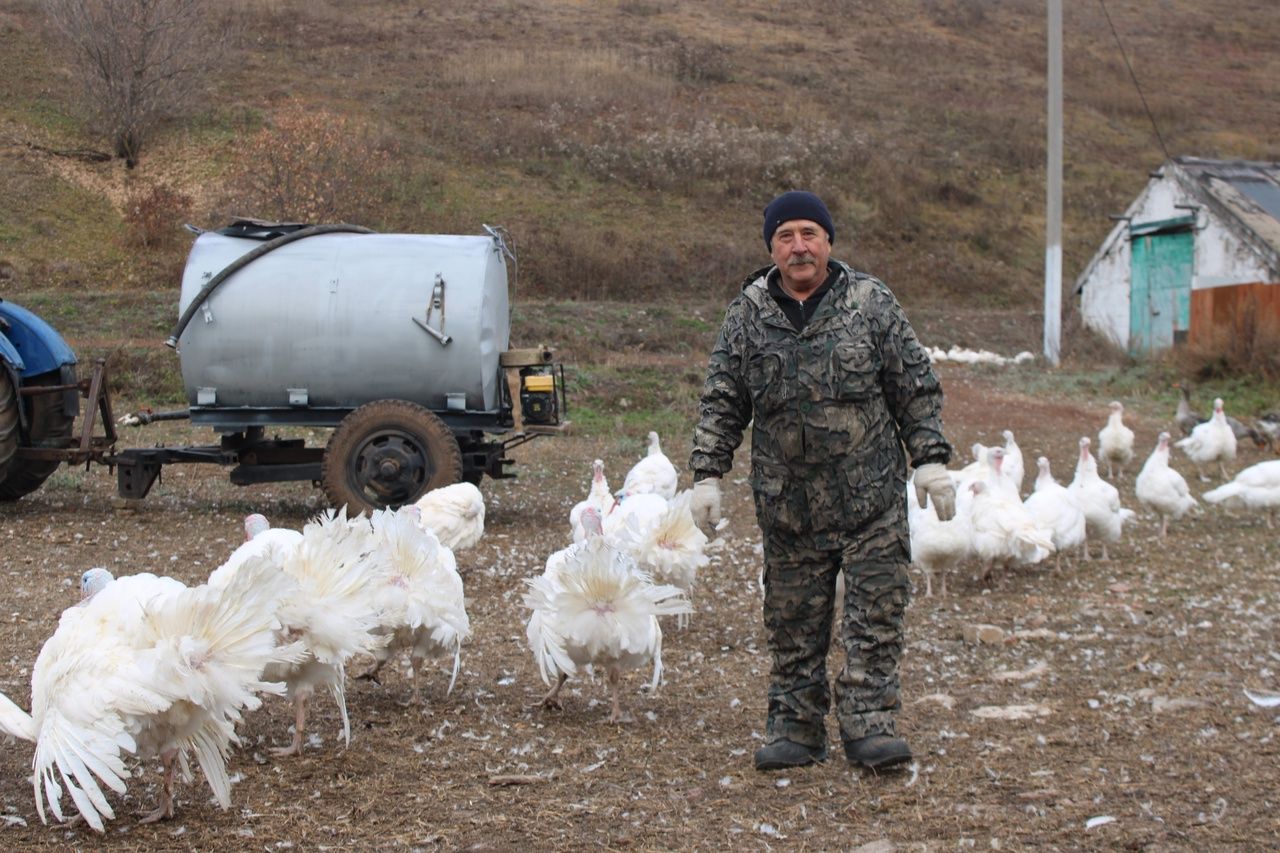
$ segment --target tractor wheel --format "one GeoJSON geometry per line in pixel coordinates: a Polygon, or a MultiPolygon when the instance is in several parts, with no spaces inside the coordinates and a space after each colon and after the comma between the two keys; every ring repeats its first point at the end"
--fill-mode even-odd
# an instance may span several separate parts
{"type": "Polygon", "coordinates": [[[19,440],[19,421],[18,398],[11,374],[0,364],[0,484],[4,483],[8,469],[17,449],[19,440]]]}
{"type": "MultiPolygon", "coordinates": [[[[62,405],[64,395],[60,392],[27,397],[30,447],[65,447],[73,433],[74,417],[66,415],[62,405]]],[[[14,501],[38,489],[51,474],[59,467],[60,463],[15,458],[10,462],[8,470],[0,484],[0,501],[14,501]]],[[[26,380],[26,387],[59,384],[61,379],[57,370],[26,380]]]]}
{"type": "Polygon", "coordinates": [[[404,400],[378,400],[359,407],[344,418],[335,429],[327,445],[322,465],[322,488],[334,507],[346,505],[349,514],[413,503],[428,491],[458,482],[463,472],[461,453],[454,435],[439,417],[422,406],[404,400]]]}

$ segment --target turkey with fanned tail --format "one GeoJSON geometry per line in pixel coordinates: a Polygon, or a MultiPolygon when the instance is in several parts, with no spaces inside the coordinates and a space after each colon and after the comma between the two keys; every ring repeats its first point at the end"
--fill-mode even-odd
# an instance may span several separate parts
{"type": "Polygon", "coordinates": [[[33,783],[38,814],[46,821],[46,804],[57,821],[65,820],[61,799],[65,791],[81,816],[95,831],[104,832],[104,820],[116,817],[103,788],[124,794],[130,774],[125,757],[161,758],[164,776],[157,808],[143,819],[147,822],[173,817],[176,773],[191,780],[190,757],[193,753],[220,808],[230,806],[230,785],[225,762],[243,712],[260,707],[259,693],[283,693],[284,687],[261,677],[265,667],[300,657],[300,647],[278,645],[275,611],[291,586],[266,559],[250,557],[226,585],[189,588],[173,579],[144,574],[115,579],[104,569],[90,569],[81,581],[85,600],[63,612],[57,630],[44,645],[32,669],[32,715],[14,734],[36,742],[33,783]]]}
{"type": "Polygon", "coordinates": [[[652,661],[653,673],[650,688],[655,691],[662,675],[662,633],[658,617],[688,614],[692,608],[679,587],[655,584],[627,553],[607,543],[596,511],[590,508],[582,514],[587,539],[564,550],[540,577],[527,579],[523,603],[531,611],[526,634],[542,679],[549,685],[555,682],[542,701],[545,707],[559,707],[559,693],[566,680],[588,666],[603,668],[607,675],[612,701],[609,722],[622,721],[619,681],[623,670],[640,667],[652,661]]]}

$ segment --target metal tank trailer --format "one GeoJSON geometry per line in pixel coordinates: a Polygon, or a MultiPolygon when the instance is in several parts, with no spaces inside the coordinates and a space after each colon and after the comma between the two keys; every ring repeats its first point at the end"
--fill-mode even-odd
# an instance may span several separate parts
{"type": "Polygon", "coordinates": [[[502,230],[486,227],[484,236],[380,234],[350,225],[303,225],[240,220],[226,228],[197,234],[182,279],[178,321],[167,343],[178,350],[188,410],[138,417],[139,421],[186,418],[221,435],[217,446],[129,448],[109,458],[118,468],[118,493],[128,498],[144,498],[166,464],[205,462],[233,466],[229,479],[236,484],[310,480],[320,485],[333,506],[347,505],[353,511],[412,503],[429,490],[460,481],[510,477],[508,451],[540,435],[558,432],[566,426],[563,370],[549,349],[510,350],[507,260],[515,260],[502,230]],[[267,427],[333,427],[325,447],[308,447],[302,439],[267,438],[267,427]]]}

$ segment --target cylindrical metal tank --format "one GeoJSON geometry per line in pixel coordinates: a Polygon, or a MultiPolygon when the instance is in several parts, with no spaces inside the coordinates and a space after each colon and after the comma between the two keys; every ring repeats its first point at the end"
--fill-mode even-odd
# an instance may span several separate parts
{"type": "MultiPolygon", "coordinates": [[[[436,410],[495,412],[499,406],[499,356],[510,344],[507,274],[500,244],[490,236],[328,233],[308,237],[270,251],[229,276],[211,293],[183,331],[178,342],[185,391],[190,404],[203,410],[252,408],[291,409],[354,407],[377,399],[402,398],[436,410]]],[[[183,276],[179,312],[183,313],[212,277],[262,242],[205,231],[194,242],[183,276]]]]}

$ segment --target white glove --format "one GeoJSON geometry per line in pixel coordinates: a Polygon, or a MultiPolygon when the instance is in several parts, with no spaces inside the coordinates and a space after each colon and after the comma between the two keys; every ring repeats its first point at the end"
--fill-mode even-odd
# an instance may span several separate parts
{"type": "Polygon", "coordinates": [[[937,463],[928,463],[915,469],[914,480],[918,502],[922,508],[926,505],[926,498],[931,498],[938,518],[942,521],[951,520],[955,514],[955,487],[950,475],[944,465],[937,463]]]}
{"type": "Polygon", "coordinates": [[[721,495],[720,482],[718,478],[706,478],[695,482],[690,502],[690,510],[695,523],[707,536],[712,536],[721,519],[721,495]]]}

